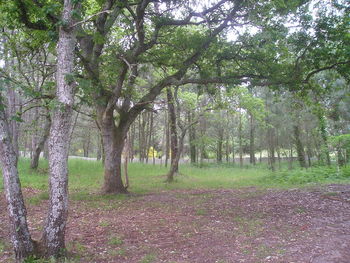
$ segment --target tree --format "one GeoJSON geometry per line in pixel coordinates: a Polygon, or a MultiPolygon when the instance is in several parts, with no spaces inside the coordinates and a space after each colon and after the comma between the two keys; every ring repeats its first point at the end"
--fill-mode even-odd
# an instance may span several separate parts
{"type": "MultiPolygon", "coordinates": [[[[126,191],[121,178],[121,155],[126,135],[131,125],[142,111],[147,108],[166,87],[191,83],[214,83],[219,81],[215,74],[211,74],[209,69],[217,63],[217,51],[222,52],[219,46],[212,47],[218,41],[218,37],[228,29],[247,23],[257,23],[261,11],[271,15],[271,10],[284,14],[296,8],[301,2],[285,5],[279,5],[279,1],[267,1],[263,7],[254,3],[242,1],[219,1],[206,8],[201,7],[199,12],[193,12],[192,1],[167,2],[163,5],[146,0],[135,3],[127,2],[121,4],[117,1],[108,0],[100,4],[96,4],[86,7],[86,23],[81,23],[78,36],[79,45],[77,52],[80,62],[84,69],[84,77],[90,81],[91,85],[89,93],[93,100],[97,115],[97,120],[101,129],[103,145],[106,154],[103,192],[108,193],[122,193],[126,191]],[[207,75],[209,79],[196,78],[207,75]],[[180,12],[174,13],[174,8],[180,12]]],[[[235,73],[235,68],[230,72],[226,72],[230,80],[246,81],[246,77],[251,75],[252,71],[242,68],[235,73]]],[[[238,43],[233,47],[232,53],[243,48],[245,43],[238,43]]],[[[240,62],[245,59],[239,58],[240,62]]]]}
{"type": "Polygon", "coordinates": [[[5,107],[2,95],[0,92],[0,159],[2,167],[2,171],[5,193],[8,206],[7,207],[9,215],[11,230],[11,238],[16,258],[16,262],[23,262],[21,261],[34,253],[34,243],[29,232],[26,215],[27,214],[21,189],[21,186],[18,174],[17,163],[17,155],[13,146],[8,123],[8,118],[5,112],[5,107]]]}
{"type": "Polygon", "coordinates": [[[49,139],[49,156],[50,178],[50,200],[48,216],[44,230],[42,240],[46,256],[59,256],[65,247],[65,231],[68,213],[68,163],[69,139],[71,128],[71,120],[74,101],[74,89],[76,84],[72,76],[74,68],[74,52],[76,44],[76,27],[74,26],[75,20],[72,13],[79,8],[75,5],[73,0],[65,0],[62,13],[62,17],[63,25],[59,27],[59,38],[57,50],[56,96],[57,104],[54,110],[52,124],[49,139]]]}
{"type": "MultiPolygon", "coordinates": [[[[0,144],[1,158],[6,195],[12,230],[12,240],[15,252],[17,262],[21,262],[27,257],[33,254],[39,254],[48,257],[53,256],[57,257],[61,255],[65,247],[64,240],[68,209],[68,197],[67,164],[69,144],[67,143],[69,140],[72,110],[74,99],[74,89],[75,83],[71,76],[72,76],[74,64],[74,52],[76,41],[76,29],[74,26],[75,20],[73,16],[75,10],[79,10],[77,6],[70,0],[65,0],[62,13],[62,23],[59,27],[59,39],[57,49],[57,61],[56,92],[57,102],[55,106],[49,140],[50,189],[50,203],[48,217],[39,246],[36,246],[29,233],[26,218],[26,212],[21,191],[17,168],[17,157],[10,139],[9,134],[8,120],[4,112],[5,107],[1,102],[0,115],[0,128],[1,140],[0,144]]],[[[28,17],[22,17],[32,29],[40,26],[40,22],[34,23],[30,22],[28,17]]],[[[18,4],[23,4],[20,0],[18,4]]]]}

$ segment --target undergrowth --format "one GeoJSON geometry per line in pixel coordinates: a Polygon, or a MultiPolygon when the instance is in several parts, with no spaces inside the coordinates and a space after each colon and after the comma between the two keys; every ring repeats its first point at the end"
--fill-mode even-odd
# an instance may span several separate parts
{"type": "Polygon", "coordinates": [[[271,172],[266,176],[260,179],[262,180],[270,182],[275,185],[282,185],[291,186],[315,184],[340,183],[350,183],[350,166],[340,168],[340,169],[334,166],[317,166],[315,167],[311,167],[307,169],[301,169],[277,171],[278,172],[271,172]]]}

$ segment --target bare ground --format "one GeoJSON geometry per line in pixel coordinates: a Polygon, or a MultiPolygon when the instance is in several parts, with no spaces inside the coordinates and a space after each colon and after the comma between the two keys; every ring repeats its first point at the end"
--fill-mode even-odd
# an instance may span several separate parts
{"type": "MultiPolygon", "coordinates": [[[[221,263],[238,262],[256,263],[260,262],[317,263],[350,263],[350,185],[330,185],[306,189],[276,190],[262,190],[251,188],[228,190],[184,190],[170,191],[138,196],[131,195],[124,200],[95,198],[91,194],[91,200],[71,201],[69,221],[67,231],[67,248],[70,252],[71,262],[98,262],[149,263],[153,262],[182,263],[221,263]]],[[[12,254],[9,242],[8,223],[3,193],[0,198],[0,262],[11,262],[12,254]]],[[[28,218],[34,238],[39,238],[47,207],[47,201],[42,201],[38,204],[28,203],[28,218]]],[[[39,194],[35,189],[24,189],[27,201],[39,194]]]]}

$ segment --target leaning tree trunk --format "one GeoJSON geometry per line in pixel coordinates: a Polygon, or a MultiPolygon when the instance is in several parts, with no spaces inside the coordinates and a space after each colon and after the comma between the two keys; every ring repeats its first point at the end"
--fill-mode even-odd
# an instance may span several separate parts
{"type": "Polygon", "coordinates": [[[43,129],[43,134],[35,146],[34,153],[33,151],[30,167],[32,169],[37,169],[38,167],[40,155],[43,150],[48,137],[49,137],[51,124],[51,118],[49,114],[46,117],[45,123],[43,129]]]}
{"type": "Polygon", "coordinates": [[[59,38],[57,50],[56,96],[58,104],[54,111],[52,125],[49,138],[50,196],[48,216],[44,230],[42,241],[45,251],[46,257],[57,257],[61,256],[65,248],[65,234],[68,212],[68,158],[70,134],[71,127],[72,109],[74,101],[74,81],[72,78],[74,63],[74,51],[76,43],[76,33],[75,27],[70,27],[74,22],[72,15],[74,10],[74,0],[65,0],[63,9],[62,20],[66,22],[59,29],[59,38]]]}
{"type": "Polygon", "coordinates": [[[2,169],[3,181],[10,222],[10,227],[11,239],[14,249],[16,262],[22,262],[27,257],[34,253],[34,245],[29,232],[26,216],[26,210],[23,199],[17,167],[17,156],[11,141],[10,133],[7,119],[0,101],[0,158],[2,169]]]}

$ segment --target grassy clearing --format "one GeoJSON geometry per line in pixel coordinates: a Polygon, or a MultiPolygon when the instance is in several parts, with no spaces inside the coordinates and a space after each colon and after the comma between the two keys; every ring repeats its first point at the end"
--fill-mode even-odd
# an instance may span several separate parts
{"type": "MultiPolygon", "coordinates": [[[[142,193],[162,191],[177,189],[227,189],[245,187],[274,188],[272,187],[282,188],[299,187],[317,184],[342,183],[350,183],[350,167],[346,167],[340,170],[335,167],[315,167],[307,169],[300,169],[288,170],[284,168],[280,171],[274,172],[269,171],[264,165],[260,165],[242,168],[228,164],[216,165],[218,164],[207,164],[202,168],[187,164],[180,167],[180,174],[176,179],[174,183],[164,183],[167,169],[158,165],[135,163],[129,164],[130,191],[134,193],[142,193]]],[[[69,186],[72,194],[71,198],[75,200],[118,200],[122,201],[123,197],[114,195],[110,196],[89,195],[91,192],[98,193],[103,181],[103,168],[101,162],[72,159],[69,162],[69,186]]],[[[48,198],[47,190],[48,180],[48,165],[46,161],[42,160],[40,164],[40,170],[33,172],[29,167],[30,161],[27,159],[21,159],[18,165],[22,186],[38,189],[43,191],[40,195],[30,201],[35,204],[48,198]]],[[[2,182],[0,178],[0,187],[2,188],[2,182]]]]}

